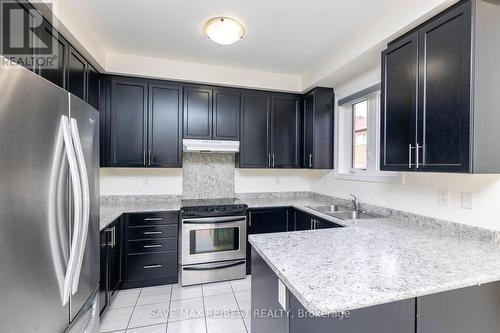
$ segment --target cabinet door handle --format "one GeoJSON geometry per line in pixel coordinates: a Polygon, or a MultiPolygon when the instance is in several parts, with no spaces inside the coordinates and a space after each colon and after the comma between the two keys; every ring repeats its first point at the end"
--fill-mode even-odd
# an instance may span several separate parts
{"type": "Polygon", "coordinates": [[[312,168],[312,154],[309,154],[309,168],[312,168]]]}
{"type": "Polygon", "coordinates": [[[164,246],[160,244],[156,244],[154,245],[144,245],[144,248],[158,248],[164,246]]]}
{"type": "Polygon", "coordinates": [[[146,150],[143,150],[143,163],[146,167],[146,150]]]}
{"type": "Polygon", "coordinates": [[[160,268],[163,266],[160,264],[157,264],[153,265],[147,265],[143,266],[145,270],[146,269],[160,268]]]}
{"type": "Polygon", "coordinates": [[[148,152],[148,157],[149,163],[147,164],[151,165],[152,164],[151,151],[150,149],[148,152]]]}
{"type": "Polygon", "coordinates": [[[270,169],[271,165],[271,154],[268,154],[268,166],[270,169]]]}
{"type": "Polygon", "coordinates": [[[274,169],[275,165],[275,156],[273,152],[272,157],[272,166],[274,169]]]}
{"type": "Polygon", "coordinates": [[[253,213],[249,212],[249,227],[253,226],[252,225],[252,214],[253,213]]]}
{"type": "Polygon", "coordinates": [[[150,235],[161,234],[164,232],[158,231],[154,232],[144,232],[144,235],[150,235]]]}
{"type": "Polygon", "coordinates": [[[409,156],[409,162],[408,166],[411,170],[412,164],[412,150],[413,148],[411,144],[409,144],[408,152],[409,156]]]}
{"type": "Polygon", "coordinates": [[[110,234],[110,239],[108,239],[110,240],[106,239],[106,244],[107,246],[111,246],[112,248],[112,237],[113,239],[112,232],[113,234],[112,229],[113,228],[110,228],[106,229],[106,232],[110,234]]]}
{"type": "Polygon", "coordinates": [[[144,221],[161,221],[164,219],[161,217],[156,217],[152,218],[144,218],[144,221]]]}
{"type": "Polygon", "coordinates": [[[419,152],[422,147],[423,146],[418,145],[420,144],[418,142],[416,145],[416,169],[420,168],[419,167],[419,152]]]}

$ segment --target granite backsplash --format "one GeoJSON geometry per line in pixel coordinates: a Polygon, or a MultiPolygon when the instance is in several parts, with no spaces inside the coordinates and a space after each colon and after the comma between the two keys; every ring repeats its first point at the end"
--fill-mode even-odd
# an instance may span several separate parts
{"type": "Polygon", "coordinates": [[[235,154],[209,153],[184,153],[183,160],[183,199],[231,198],[235,196],[235,154]]]}

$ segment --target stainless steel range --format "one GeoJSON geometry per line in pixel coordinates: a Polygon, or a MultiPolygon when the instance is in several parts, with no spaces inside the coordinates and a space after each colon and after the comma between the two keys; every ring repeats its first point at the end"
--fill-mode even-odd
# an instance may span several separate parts
{"type": "Polygon", "coordinates": [[[182,259],[181,283],[183,286],[196,284],[245,278],[246,274],[246,265],[247,223],[246,212],[247,206],[236,199],[213,199],[209,200],[183,200],[181,236],[182,259]]]}

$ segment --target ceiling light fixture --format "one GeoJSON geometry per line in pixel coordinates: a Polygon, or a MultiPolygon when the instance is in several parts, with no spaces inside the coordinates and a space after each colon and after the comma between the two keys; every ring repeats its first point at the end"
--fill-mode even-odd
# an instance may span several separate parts
{"type": "Polygon", "coordinates": [[[241,23],[234,19],[227,17],[216,17],[209,20],[206,24],[204,28],[205,33],[208,38],[217,43],[223,45],[229,45],[234,43],[241,39],[245,35],[245,30],[241,23]]]}

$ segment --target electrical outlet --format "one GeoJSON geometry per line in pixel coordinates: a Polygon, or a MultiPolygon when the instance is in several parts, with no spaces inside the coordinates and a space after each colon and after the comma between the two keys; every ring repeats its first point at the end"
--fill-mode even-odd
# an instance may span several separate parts
{"type": "Polygon", "coordinates": [[[448,206],[450,202],[449,203],[450,199],[449,200],[450,195],[449,190],[439,190],[438,193],[438,202],[439,204],[444,206],[448,206]]]}
{"type": "Polygon", "coordinates": [[[462,192],[461,195],[461,207],[465,209],[474,209],[475,202],[474,197],[474,193],[472,192],[462,192]]]}
{"type": "Polygon", "coordinates": [[[149,179],[147,178],[143,178],[143,184],[144,186],[148,186],[149,184],[149,179]]]}

